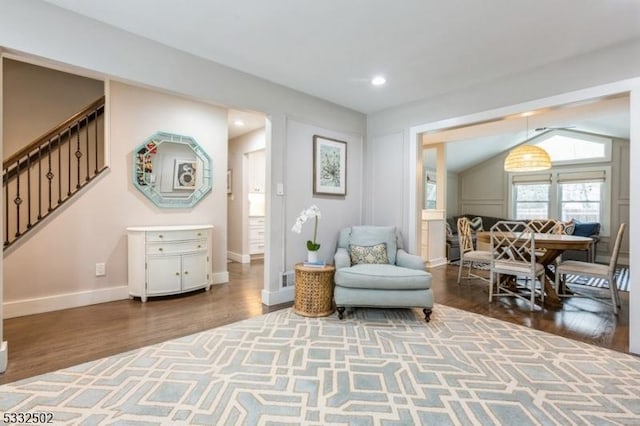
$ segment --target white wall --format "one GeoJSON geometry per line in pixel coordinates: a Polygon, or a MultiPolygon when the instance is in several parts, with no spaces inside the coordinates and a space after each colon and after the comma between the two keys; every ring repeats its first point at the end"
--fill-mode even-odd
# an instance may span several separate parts
{"type": "Polygon", "coordinates": [[[71,116],[104,95],[104,83],[100,81],[5,58],[2,63],[4,67],[3,86],[4,111],[6,124],[3,130],[3,141],[6,158],[71,116]]]}
{"type": "Polygon", "coordinates": [[[247,171],[244,162],[245,154],[264,149],[266,144],[265,129],[261,128],[240,136],[229,141],[228,164],[228,168],[232,170],[232,193],[228,197],[228,251],[241,256],[245,255],[249,256],[247,229],[246,225],[248,216],[247,185],[245,180],[247,175],[247,171]]]}
{"type": "MultiPolygon", "coordinates": [[[[279,277],[284,261],[285,241],[291,237],[290,227],[284,222],[286,196],[275,196],[276,183],[283,183],[286,170],[291,166],[287,161],[299,162],[299,158],[290,159],[285,146],[287,116],[291,115],[338,134],[349,134],[364,137],[366,129],[365,115],[359,113],[177,50],[168,47],[80,16],[38,0],[13,1],[0,0],[0,45],[11,52],[28,55],[57,63],[66,68],[78,67],[89,72],[189,96],[207,102],[222,104],[233,108],[264,112],[270,120],[271,132],[267,136],[267,210],[264,301],[270,304],[291,300],[291,294],[279,295],[279,277]],[[83,37],[70,36],[69,28],[83,37]]],[[[333,206],[337,215],[348,217],[354,216],[351,202],[333,206]]]]}
{"type": "Polygon", "coordinates": [[[285,176],[286,212],[284,227],[287,233],[287,240],[284,270],[291,270],[295,264],[306,260],[306,241],[313,238],[313,222],[309,221],[303,226],[301,234],[293,233],[291,229],[301,211],[314,204],[318,206],[321,212],[316,243],[320,243],[319,259],[332,263],[337,244],[338,234],[341,228],[362,223],[362,214],[361,203],[362,199],[363,139],[360,135],[342,133],[291,119],[287,123],[287,154],[286,161],[288,165],[285,176]],[[347,167],[346,196],[322,196],[313,194],[313,135],[318,135],[347,142],[347,167]]]}
{"type": "Polygon", "coordinates": [[[108,95],[110,105],[111,161],[110,170],[40,228],[10,249],[4,258],[4,300],[6,317],[69,306],[88,298],[94,302],[127,297],[127,250],[126,227],[140,225],[213,224],[213,282],[227,282],[226,259],[226,204],[227,114],[225,109],[115,82],[110,84],[108,95]],[[214,190],[192,209],[159,209],[134,187],[132,173],[133,149],[156,131],[164,131],[192,136],[213,159],[214,190]],[[107,273],[105,277],[95,277],[95,265],[105,261],[107,273]]]}

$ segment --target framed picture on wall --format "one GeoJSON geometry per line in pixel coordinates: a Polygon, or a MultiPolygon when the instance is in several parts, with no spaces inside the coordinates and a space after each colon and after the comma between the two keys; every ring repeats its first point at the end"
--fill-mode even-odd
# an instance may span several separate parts
{"type": "Polygon", "coordinates": [[[347,163],[347,142],[341,141],[317,135],[313,135],[313,193],[321,195],[338,195],[342,196],[346,195],[347,163]]]}
{"type": "Polygon", "coordinates": [[[191,190],[195,190],[197,167],[197,162],[192,159],[176,159],[174,167],[174,189],[191,190]]]}

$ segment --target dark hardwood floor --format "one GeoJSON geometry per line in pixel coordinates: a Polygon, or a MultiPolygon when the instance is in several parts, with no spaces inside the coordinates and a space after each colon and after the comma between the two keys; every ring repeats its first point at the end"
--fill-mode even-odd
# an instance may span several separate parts
{"type": "MultiPolygon", "coordinates": [[[[137,299],[112,302],[54,312],[4,320],[4,338],[8,341],[9,355],[8,369],[0,378],[0,383],[7,383],[197,332],[288,307],[291,303],[268,307],[261,304],[261,291],[263,287],[263,265],[259,263],[250,265],[229,263],[230,283],[212,286],[210,292],[200,291],[173,297],[152,298],[144,304],[137,299]]],[[[628,293],[622,293],[622,310],[617,318],[607,306],[583,299],[566,301],[562,309],[531,313],[526,304],[506,298],[488,304],[487,284],[478,280],[457,286],[457,267],[445,266],[431,270],[436,303],[442,304],[523,325],[622,352],[628,352],[628,293]]]]}

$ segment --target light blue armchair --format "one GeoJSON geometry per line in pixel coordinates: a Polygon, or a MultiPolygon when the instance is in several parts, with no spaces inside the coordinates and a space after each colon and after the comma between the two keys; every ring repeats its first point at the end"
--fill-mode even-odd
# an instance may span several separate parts
{"type": "Polygon", "coordinates": [[[431,274],[426,272],[424,259],[419,256],[408,254],[403,248],[401,237],[394,227],[372,226],[355,226],[341,230],[334,262],[336,271],[334,277],[335,283],[334,296],[339,318],[343,319],[346,307],[422,307],[425,315],[425,320],[429,322],[433,306],[433,294],[431,288],[431,274]]]}

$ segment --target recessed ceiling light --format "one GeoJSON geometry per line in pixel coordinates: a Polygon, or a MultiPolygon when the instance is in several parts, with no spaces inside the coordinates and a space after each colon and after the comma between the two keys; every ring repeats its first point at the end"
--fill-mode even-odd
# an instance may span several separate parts
{"type": "Polygon", "coordinates": [[[386,78],[383,76],[376,76],[371,79],[371,84],[375,86],[381,86],[385,84],[386,82],[386,78]]]}
{"type": "Polygon", "coordinates": [[[245,125],[244,121],[240,119],[236,119],[234,122],[234,125],[238,127],[241,127],[245,125]]]}

